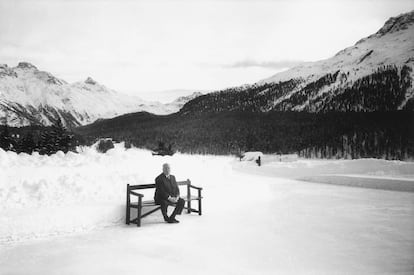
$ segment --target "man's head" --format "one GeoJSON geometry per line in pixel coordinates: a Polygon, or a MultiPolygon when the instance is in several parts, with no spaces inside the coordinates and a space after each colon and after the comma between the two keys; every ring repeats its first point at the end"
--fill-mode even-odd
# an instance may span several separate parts
{"type": "Polygon", "coordinates": [[[170,166],[168,163],[164,163],[162,167],[163,167],[163,172],[166,176],[170,175],[170,169],[171,171],[170,166]]]}

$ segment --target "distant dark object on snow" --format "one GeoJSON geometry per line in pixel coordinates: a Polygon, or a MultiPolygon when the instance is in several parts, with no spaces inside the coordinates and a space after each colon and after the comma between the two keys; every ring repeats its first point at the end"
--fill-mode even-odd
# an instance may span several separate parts
{"type": "Polygon", "coordinates": [[[131,149],[132,147],[132,143],[128,140],[124,142],[124,145],[125,149],[131,149]]]}
{"type": "Polygon", "coordinates": [[[161,156],[165,156],[167,155],[171,156],[175,153],[172,149],[172,144],[168,144],[170,145],[167,147],[166,147],[164,142],[159,142],[158,144],[158,148],[154,149],[152,153],[153,156],[157,155],[161,156]]]}
{"type": "Polygon", "coordinates": [[[257,166],[261,166],[262,161],[263,153],[259,151],[254,151],[256,152],[249,152],[241,153],[240,157],[240,161],[254,161],[259,165],[257,166]]]}
{"type": "Polygon", "coordinates": [[[259,151],[255,151],[251,152],[246,152],[242,153],[242,156],[241,160],[244,161],[255,161],[259,158],[257,157],[263,157],[263,153],[259,151]]]}
{"type": "Polygon", "coordinates": [[[172,156],[175,152],[167,150],[161,150],[159,151],[153,151],[152,154],[154,156],[164,156],[168,155],[172,156]]]}
{"type": "Polygon", "coordinates": [[[101,153],[105,153],[109,150],[113,148],[114,148],[114,146],[113,142],[111,138],[106,138],[104,139],[100,139],[96,147],[97,151],[101,153]]]}

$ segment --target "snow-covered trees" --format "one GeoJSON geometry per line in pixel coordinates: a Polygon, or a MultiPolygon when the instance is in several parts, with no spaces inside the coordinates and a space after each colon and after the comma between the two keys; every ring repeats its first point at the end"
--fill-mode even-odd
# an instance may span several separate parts
{"type": "Polygon", "coordinates": [[[0,134],[0,148],[7,151],[7,150],[11,150],[15,147],[15,143],[10,134],[9,129],[7,124],[6,124],[3,130],[0,134]]]}
{"type": "Polygon", "coordinates": [[[11,150],[18,153],[22,152],[30,154],[35,151],[39,152],[41,154],[45,154],[49,155],[57,152],[58,151],[62,151],[65,153],[69,151],[74,151],[75,149],[74,135],[66,130],[63,126],[60,120],[51,127],[32,126],[23,128],[11,128],[7,126],[3,126],[3,130],[0,130],[0,147],[4,150],[11,150]],[[10,133],[12,129],[14,133],[10,133]]]}
{"type": "Polygon", "coordinates": [[[412,85],[412,81],[410,77],[411,67],[405,66],[401,68],[391,65],[387,65],[379,68],[371,74],[361,78],[352,83],[349,87],[336,89],[331,92],[332,96],[322,105],[322,111],[360,111],[364,112],[369,111],[393,111],[398,109],[405,99],[407,93],[412,85]]]}
{"type": "Polygon", "coordinates": [[[49,155],[57,152],[58,151],[62,151],[65,153],[69,151],[74,149],[72,143],[73,135],[66,130],[62,124],[61,120],[57,120],[50,130],[42,132],[39,143],[38,148],[40,154],[45,154],[49,155]]]}
{"type": "Polygon", "coordinates": [[[20,151],[26,153],[30,154],[36,149],[37,145],[34,139],[33,133],[32,132],[28,132],[20,141],[19,143],[19,147],[20,151]]]}

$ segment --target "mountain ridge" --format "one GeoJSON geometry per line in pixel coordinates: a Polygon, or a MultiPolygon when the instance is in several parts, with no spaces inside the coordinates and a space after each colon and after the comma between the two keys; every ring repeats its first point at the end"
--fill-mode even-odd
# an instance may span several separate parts
{"type": "MultiPolygon", "coordinates": [[[[74,127],[91,123],[98,119],[109,118],[132,112],[145,111],[157,114],[167,114],[177,112],[185,102],[186,98],[182,98],[180,102],[175,101],[165,104],[155,101],[146,101],[136,96],[122,94],[106,87],[89,76],[83,81],[69,83],[62,79],[56,77],[48,72],[39,70],[36,66],[28,62],[19,62],[16,67],[10,67],[6,64],[0,65],[0,124],[8,124],[12,126],[43,125],[50,125],[59,119],[68,127],[74,127]]],[[[188,96],[187,101],[195,97],[188,96]]]]}
{"type": "Polygon", "coordinates": [[[314,62],[307,62],[252,84],[218,91],[199,97],[186,103],[180,111],[183,114],[198,112],[242,111],[266,112],[271,111],[303,111],[307,112],[348,111],[378,111],[414,109],[413,73],[414,63],[414,10],[389,19],[385,22],[384,26],[374,34],[362,39],[355,44],[340,51],[330,58],[314,62]]]}

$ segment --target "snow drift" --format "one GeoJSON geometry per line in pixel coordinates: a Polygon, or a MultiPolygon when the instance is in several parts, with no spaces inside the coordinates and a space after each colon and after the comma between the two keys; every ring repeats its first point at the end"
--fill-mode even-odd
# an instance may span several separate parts
{"type": "MultiPolygon", "coordinates": [[[[79,154],[70,152],[65,155],[62,151],[50,156],[34,154],[30,155],[22,153],[6,152],[0,149],[0,213],[0,242],[4,242],[36,238],[57,234],[91,230],[97,228],[124,223],[126,184],[138,184],[154,182],[155,177],[162,172],[161,167],[164,162],[170,162],[172,166],[172,172],[177,175],[177,180],[199,178],[196,173],[202,171],[205,164],[219,172],[224,169],[231,170],[228,164],[230,159],[212,157],[177,154],[172,157],[153,157],[150,151],[133,148],[126,151],[123,143],[119,143],[105,154],[98,153],[95,149],[96,145],[89,147],[82,147],[79,154]],[[185,178],[178,176],[185,174],[185,178]]],[[[145,194],[145,199],[153,199],[153,190],[145,194]]],[[[196,185],[202,185],[204,179],[199,179],[196,185]]]]}

